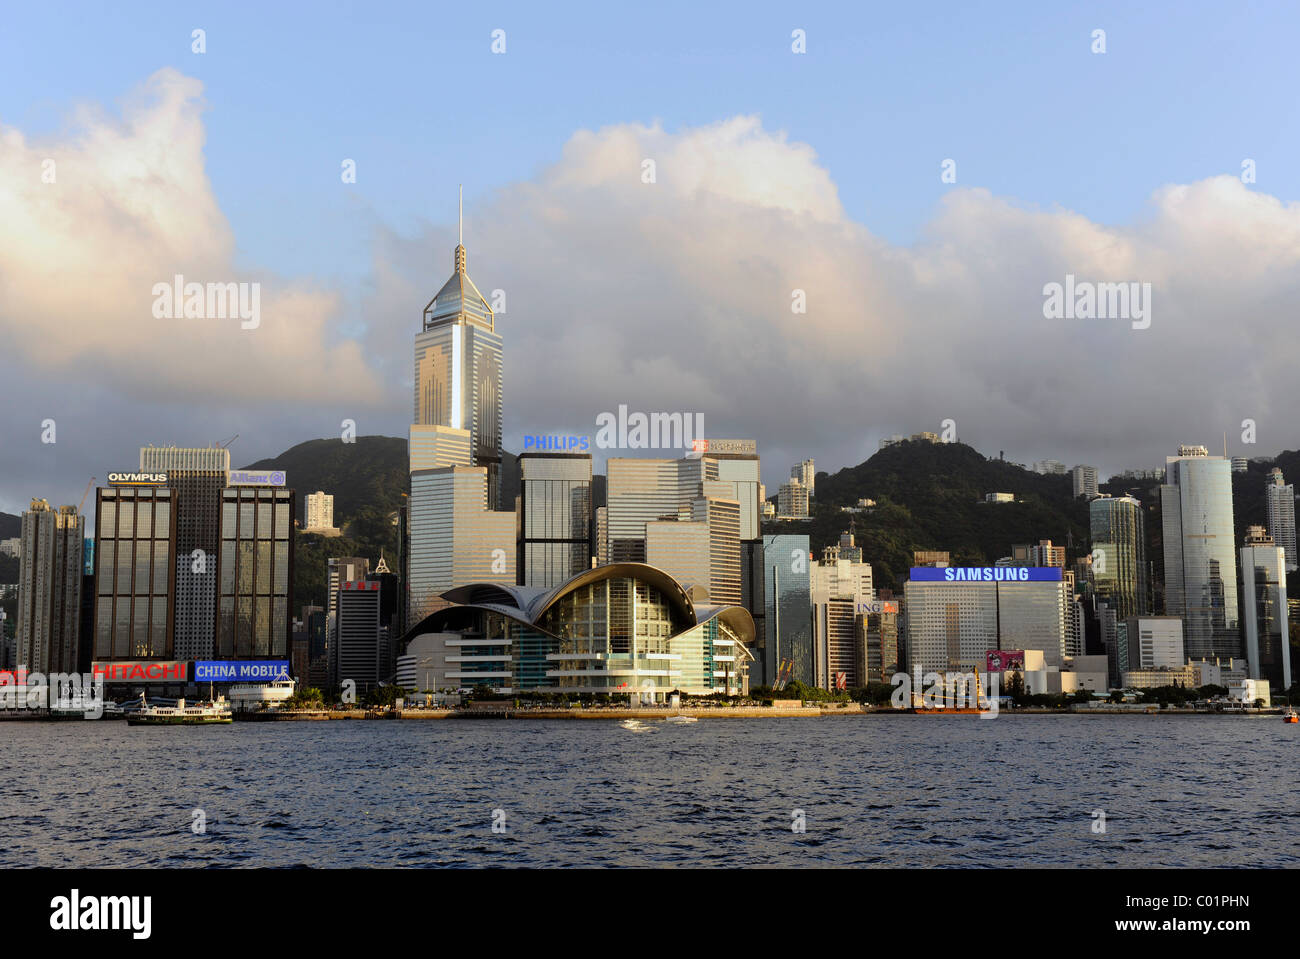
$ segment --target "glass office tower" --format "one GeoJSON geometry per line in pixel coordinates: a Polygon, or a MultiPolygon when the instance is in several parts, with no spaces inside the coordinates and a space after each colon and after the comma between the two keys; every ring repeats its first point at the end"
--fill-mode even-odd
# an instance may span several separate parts
{"type": "Polygon", "coordinates": [[[558,586],[589,567],[592,547],[592,467],[590,454],[524,453],[519,458],[521,474],[518,557],[518,580],[520,585],[547,587],[558,586]]]}
{"type": "Polygon", "coordinates": [[[217,571],[219,586],[218,614],[214,632],[216,658],[288,658],[292,629],[293,534],[296,505],[294,491],[284,488],[234,487],[221,491],[221,543],[217,571]]]}
{"type": "Polygon", "coordinates": [[[773,686],[778,680],[784,663],[788,677],[810,686],[816,681],[812,629],[810,557],[810,538],[806,535],[766,535],[758,539],[744,542],[742,552],[742,602],[755,621],[756,637],[752,651],[756,660],[751,671],[753,685],[773,686]]]}
{"type": "Polygon", "coordinates": [[[1289,625],[1285,550],[1268,535],[1261,526],[1249,526],[1240,552],[1246,659],[1251,679],[1266,679],[1275,691],[1287,690],[1291,684],[1289,648],[1289,625]]]}
{"type": "Polygon", "coordinates": [[[1183,616],[1187,654],[1190,659],[1239,658],[1244,655],[1239,626],[1236,561],[1230,460],[1209,456],[1205,446],[1182,446],[1177,457],[1168,457],[1166,483],[1161,486],[1161,501],[1167,614],[1183,616]]]}
{"type": "MultiPolygon", "coordinates": [[[[495,314],[467,274],[465,247],[456,246],[453,275],[425,307],[421,331],[416,335],[414,355],[414,426],[439,426],[468,431],[471,464],[488,470],[488,510],[499,510],[502,439],[502,339],[495,329],[495,314]]],[[[428,463],[412,459],[412,469],[460,464],[456,461],[428,463]]]]}
{"type": "Polygon", "coordinates": [[[1118,617],[1123,620],[1149,614],[1150,610],[1144,515],[1139,501],[1129,496],[1114,497],[1102,496],[1091,501],[1089,505],[1091,542],[1094,553],[1092,576],[1097,595],[1111,598],[1118,617]]]}
{"type": "Polygon", "coordinates": [[[174,657],[173,599],[175,584],[177,521],[173,490],[165,487],[123,488],[102,488],[97,491],[94,660],[133,659],[170,659],[174,657]]]}

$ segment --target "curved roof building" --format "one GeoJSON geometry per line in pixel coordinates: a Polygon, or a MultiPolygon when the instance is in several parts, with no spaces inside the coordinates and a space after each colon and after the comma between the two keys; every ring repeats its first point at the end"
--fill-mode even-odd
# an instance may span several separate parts
{"type": "Polygon", "coordinates": [[[685,587],[664,571],[642,563],[618,563],[585,570],[553,589],[489,583],[466,584],[443,593],[443,598],[455,604],[429,615],[403,637],[396,682],[404,688],[451,689],[487,685],[501,692],[636,693],[660,699],[673,689],[694,694],[745,692],[755,626],[749,612],[740,606],[697,604],[685,587]]]}

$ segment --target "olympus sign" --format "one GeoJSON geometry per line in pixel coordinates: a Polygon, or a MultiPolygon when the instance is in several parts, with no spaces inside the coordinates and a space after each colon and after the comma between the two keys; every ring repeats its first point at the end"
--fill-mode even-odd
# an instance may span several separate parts
{"type": "Polygon", "coordinates": [[[108,484],[115,486],[147,486],[166,485],[168,478],[168,473],[118,472],[108,473],[108,484]]]}

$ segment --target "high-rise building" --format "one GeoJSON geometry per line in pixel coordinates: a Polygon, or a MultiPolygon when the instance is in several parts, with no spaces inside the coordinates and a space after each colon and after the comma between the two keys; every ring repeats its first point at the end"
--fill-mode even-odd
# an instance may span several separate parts
{"type": "Polygon", "coordinates": [[[1046,459],[1041,461],[1037,461],[1032,464],[1032,470],[1037,473],[1044,475],[1064,475],[1066,471],[1065,465],[1059,461],[1051,459],[1046,459]]]}
{"type": "Polygon", "coordinates": [[[213,659],[213,626],[217,605],[216,579],[213,573],[219,540],[221,493],[228,485],[230,469],[229,450],[222,448],[143,447],[140,451],[140,469],[142,473],[166,473],[166,485],[176,491],[174,502],[177,513],[177,532],[175,566],[175,612],[174,655],[178,660],[213,659]]]}
{"type": "Polygon", "coordinates": [[[361,557],[339,557],[327,559],[327,576],[325,672],[329,686],[338,686],[341,677],[339,672],[338,599],[340,591],[346,583],[364,582],[369,573],[369,560],[361,557]]]}
{"type": "Polygon", "coordinates": [[[680,460],[612,458],[607,462],[606,548],[600,562],[647,562],[647,523],[677,519],[708,524],[710,549],[710,573],[707,585],[713,603],[740,603],[740,529],[757,527],[757,520],[745,514],[758,506],[756,484],[744,477],[757,468],[757,460],[721,460],[708,456],[689,456],[680,460]],[[738,491],[746,497],[744,504],[737,496],[738,491]],[[724,471],[734,479],[719,478],[724,471]]]}
{"type": "Polygon", "coordinates": [[[1231,473],[1228,459],[1210,456],[1204,446],[1181,446],[1177,457],[1167,457],[1167,475],[1161,491],[1166,613],[1184,618],[1187,656],[1192,659],[1241,658],[1242,646],[1239,625],[1231,473]]]}
{"type": "Polygon", "coordinates": [[[1242,456],[1235,456],[1231,458],[1231,472],[1236,473],[1244,473],[1248,471],[1249,465],[1249,458],[1242,456]]]}
{"type": "Polygon", "coordinates": [[[759,539],[745,542],[742,552],[742,603],[750,611],[756,626],[754,685],[773,686],[782,674],[782,664],[787,664],[788,677],[808,685],[815,685],[815,659],[813,649],[810,586],[810,541],[808,535],[765,535],[759,539]]]}
{"type": "Polygon", "coordinates": [[[1184,644],[1182,619],[1175,616],[1137,616],[1127,618],[1125,634],[1126,656],[1121,665],[1121,672],[1149,669],[1181,669],[1187,662],[1184,644]]]}
{"type": "Polygon", "coordinates": [[[1020,566],[1040,566],[1065,567],[1065,546],[1053,546],[1052,539],[1041,540],[1036,544],[1014,544],[1012,548],[1011,565],[1020,566]]]}
{"type": "Polygon", "coordinates": [[[15,641],[16,665],[44,674],[77,672],[78,668],[83,579],[82,560],[84,520],[75,506],[50,507],[46,500],[33,500],[21,518],[17,622],[15,641]]]}
{"type": "Polygon", "coordinates": [[[1273,468],[1270,472],[1268,485],[1266,487],[1268,532],[1276,544],[1284,549],[1286,557],[1286,572],[1294,572],[1300,567],[1297,562],[1297,549],[1295,515],[1295,494],[1293,485],[1284,483],[1283,474],[1279,468],[1273,468]]]}
{"type": "MultiPolygon", "coordinates": [[[[424,309],[421,331],[416,335],[414,353],[414,426],[444,426],[469,432],[470,464],[487,470],[487,509],[493,512],[499,508],[502,449],[502,336],[496,331],[494,311],[466,273],[466,253],[462,240],[455,249],[453,274],[424,309]]],[[[439,445],[455,440],[455,436],[417,435],[411,431],[412,470],[459,465],[456,461],[423,462],[417,455],[417,439],[439,445]]]]}
{"type": "Polygon", "coordinates": [[[1064,661],[1071,600],[1066,581],[930,581],[909,579],[904,588],[905,601],[908,667],[928,671],[969,670],[982,667],[989,649],[1042,650],[1045,665],[1060,667],[1064,661]]]}
{"type": "Polygon", "coordinates": [[[848,687],[865,686],[867,679],[862,617],[865,613],[862,607],[874,599],[871,565],[861,561],[852,533],[845,535],[839,547],[829,547],[822,561],[813,565],[811,572],[810,599],[813,617],[813,641],[816,683],[823,688],[833,688],[836,674],[843,673],[848,687]]]}
{"type": "Polygon", "coordinates": [[[289,657],[292,628],[295,517],[296,503],[294,491],[281,487],[229,487],[220,492],[220,551],[216,569],[219,586],[216,621],[208,627],[212,634],[208,648],[220,659],[266,658],[285,659],[289,657]]]}
{"type": "MultiPolygon", "coordinates": [[[[174,648],[174,598],[178,524],[175,501],[180,491],[162,486],[125,486],[97,489],[94,661],[154,659],[180,659],[174,648]]],[[[212,619],[207,624],[211,643],[212,619]]]]}
{"type": "Polygon", "coordinates": [[[519,456],[520,474],[519,530],[517,565],[520,586],[557,587],[590,566],[592,543],[592,464],[590,454],[529,452],[519,456]]]}
{"type": "Polygon", "coordinates": [[[333,528],[334,496],[320,491],[306,495],[305,499],[306,521],[304,527],[304,531],[328,530],[333,528]]]}
{"type": "Polygon", "coordinates": [[[488,510],[488,468],[459,466],[415,471],[411,475],[410,521],[409,604],[407,622],[413,624],[441,606],[441,595],[455,586],[478,581],[516,585],[517,526],[516,512],[488,510]]]}
{"type": "Polygon", "coordinates": [[[704,521],[698,522],[682,519],[664,519],[645,523],[646,563],[667,573],[689,591],[696,587],[708,589],[710,581],[710,547],[709,524],[704,521]]]}
{"type": "Polygon", "coordinates": [[[797,479],[807,490],[809,497],[815,495],[815,466],[813,458],[809,458],[793,466],[790,475],[792,479],[797,479]]]}
{"type": "Polygon", "coordinates": [[[1094,466],[1078,465],[1071,470],[1073,497],[1085,496],[1090,498],[1098,495],[1098,481],[1097,470],[1094,466]]]}
{"type": "Polygon", "coordinates": [[[381,614],[382,583],[374,580],[341,582],[337,595],[337,682],[341,684],[350,681],[355,683],[356,692],[362,694],[374,688],[381,679],[381,643],[382,639],[381,614]]]}
{"type": "Polygon", "coordinates": [[[1089,580],[1098,595],[1110,598],[1117,615],[1121,620],[1150,613],[1145,521],[1141,503],[1131,496],[1114,497],[1102,495],[1089,503],[1089,519],[1092,550],[1089,566],[1089,580]]]}
{"type": "Polygon", "coordinates": [[[710,603],[739,605],[741,601],[740,506],[736,500],[710,495],[696,497],[692,502],[692,521],[706,525],[709,538],[709,570],[708,589],[710,603]]]}
{"type": "Polygon", "coordinates": [[[787,482],[780,485],[778,494],[777,519],[803,519],[809,517],[809,491],[800,480],[793,478],[787,482]]]}
{"type": "Polygon", "coordinates": [[[1240,553],[1245,654],[1251,679],[1266,680],[1274,690],[1285,690],[1291,687],[1289,652],[1289,611],[1286,577],[1286,557],[1284,548],[1273,541],[1262,526],[1249,526],[1240,553]]]}

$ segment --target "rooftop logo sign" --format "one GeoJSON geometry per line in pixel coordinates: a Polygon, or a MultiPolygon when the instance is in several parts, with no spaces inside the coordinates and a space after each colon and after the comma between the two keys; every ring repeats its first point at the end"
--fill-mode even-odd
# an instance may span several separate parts
{"type": "Polygon", "coordinates": [[[586,452],[590,450],[590,438],[585,435],[524,435],[524,451],[569,452],[575,451],[586,452]]]}
{"type": "Polygon", "coordinates": [[[286,486],[286,475],[283,471],[261,470],[230,470],[229,475],[229,486],[258,486],[281,487],[286,486]]]}
{"type": "Polygon", "coordinates": [[[164,472],[158,473],[128,472],[113,472],[108,474],[107,481],[112,486],[157,486],[166,485],[168,478],[168,474],[164,472]]]}
{"type": "Polygon", "coordinates": [[[910,573],[910,581],[915,582],[1062,582],[1062,569],[1058,567],[912,567],[910,573]]]}

